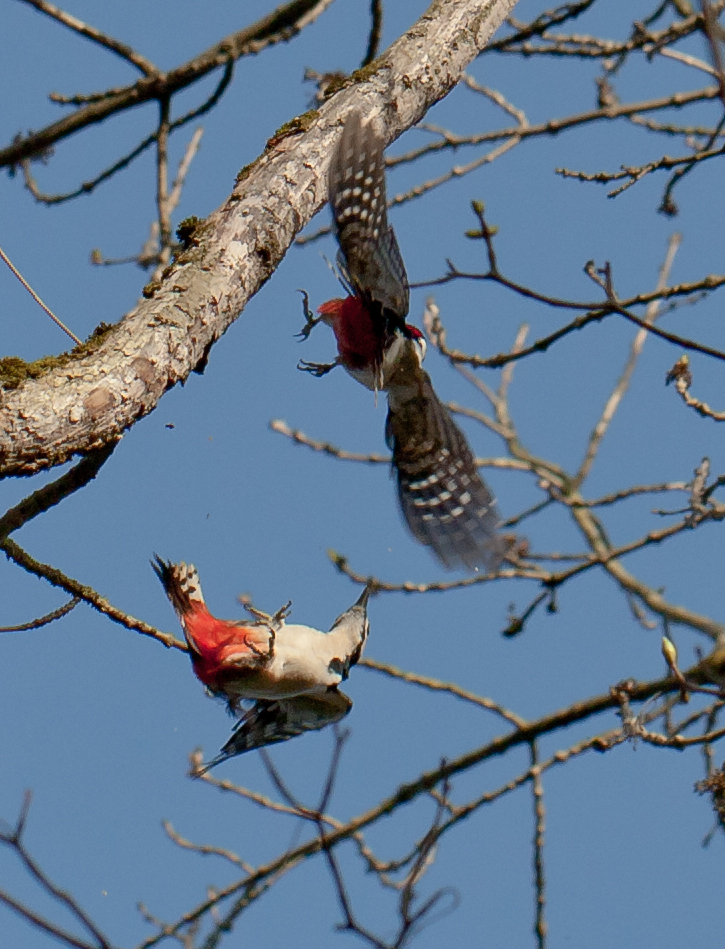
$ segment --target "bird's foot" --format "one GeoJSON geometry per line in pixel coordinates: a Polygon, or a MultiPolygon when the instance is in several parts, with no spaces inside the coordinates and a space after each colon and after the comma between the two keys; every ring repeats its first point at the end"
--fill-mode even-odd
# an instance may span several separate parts
{"type": "Polygon", "coordinates": [[[249,603],[245,603],[245,607],[256,619],[276,632],[280,629],[284,621],[290,615],[291,599],[273,614],[269,614],[256,608],[249,603]]]}
{"type": "Polygon", "coordinates": [[[306,322],[301,331],[295,335],[302,340],[306,340],[316,325],[321,321],[322,317],[315,317],[309,306],[309,297],[306,291],[301,290],[303,298],[302,304],[303,306],[303,313],[306,322]]]}
{"type": "Polygon", "coordinates": [[[324,376],[332,370],[338,365],[337,361],[330,364],[320,364],[300,360],[298,363],[297,368],[301,371],[305,371],[310,373],[317,378],[324,376]]]}

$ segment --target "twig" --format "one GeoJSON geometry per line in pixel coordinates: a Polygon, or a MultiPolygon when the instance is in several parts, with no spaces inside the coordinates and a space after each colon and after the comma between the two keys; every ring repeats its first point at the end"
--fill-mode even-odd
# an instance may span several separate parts
{"type": "Polygon", "coordinates": [[[341,460],[353,461],[370,464],[390,464],[391,459],[389,455],[381,455],[373,453],[365,454],[349,452],[328,442],[314,440],[299,430],[291,427],[281,419],[274,419],[269,422],[269,428],[273,431],[283,435],[291,440],[314,450],[341,460]]]}
{"type": "Polygon", "coordinates": [[[168,147],[170,116],[170,97],[159,98],[159,121],[157,129],[156,162],[156,193],[159,251],[158,249],[157,267],[151,279],[158,279],[161,273],[170,260],[172,236],[170,209],[168,201],[168,147]]]}
{"type": "Polygon", "coordinates": [[[61,588],[71,595],[79,598],[110,619],[124,627],[155,639],[167,646],[185,652],[189,650],[186,644],[178,640],[172,635],[161,631],[150,625],[127,614],[115,607],[91,587],[84,585],[69,577],[53,566],[37,561],[24,551],[20,546],[7,537],[0,544],[0,549],[15,563],[27,571],[46,580],[54,586],[61,588]]]}
{"type": "MultiPolygon", "coordinates": [[[[111,944],[81,907],[71,894],[55,885],[30,855],[25,846],[22,838],[30,807],[31,794],[28,790],[24,796],[23,804],[15,827],[7,831],[0,830],[0,843],[9,847],[18,857],[31,878],[35,880],[43,890],[69,912],[101,949],[112,949],[111,944]]],[[[0,890],[0,900],[20,914],[27,922],[48,933],[58,940],[78,949],[91,949],[93,944],[81,940],[27,908],[4,892],[0,890]]]]}
{"type": "MultiPolygon", "coordinates": [[[[573,480],[573,486],[579,488],[590,472],[603,438],[629,386],[633,374],[652,325],[657,317],[660,303],[656,298],[647,307],[644,321],[646,325],[640,328],[631,345],[629,357],[621,375],[606,403],[601,416],[590,436],[585,454],[579,469],[573,480]]],[[[666,287],[673,262],[682,239],[680,234],[675,233],[670,237],[665,259],[660,269],[657,286],[657,290],[661,291],[666,287]]]]}
{"type": "Polygon", "coordinates": [[[49,309],[15,267],[0,246],[0,256],[14,275],[31,295],[36,302],[50,317],[74,342],[78,346],[82,345],[82,341],[69,329],[64,325],[58,317],[49,309]]]}
{"type": "Polygon", "coordinates": [[[179,847],[185,849],[204,855],[211,855],[221,857],[239,867],[247,873],[254,873],[254,868],[249,864],[242,860],[240,857],[229,850],[208,845],[195,844],[185,838],[176,831],[169,821],[165,820],[161,822],[164,830],[171,840],[179,847]]]}
{"type": "Polygon", "coordinates": [[[490,699],[476,694],[462,688],[454,683],[447,683],[440,680],[399,669],[395,666],[368,658],[362,658],[358,665],[375,671],[410,684],[414,684],[435,692],[443,692],[480,707],[493,712],[516,727],[525,727],[527,721],[490,699]]]}
{"type": "Polygon", "coordinates": [[[40,12],[50,17],[78,34],[115,53],[135,67],[146,76],[159,75],[160,71],[155,65],[130,47],[82,21],[45,0],[23,0],[23,2],[33,7],[40,12]]]}
{"type": "Polygon", "coordinates": [[[382,36],[383,18],[383,4],[382,0],[371,0],[370,4],[371,22],[367,51],[361,63],[361,68],[370,64],[377,57],[382,36]]]}
{"type": "Polygon", "coordinates": [[[684,354],[666,375],[666,384],[674,381],[675,389],[685,403],[703,417],[707,417],[717,421],[725,421],[725,411],[717,411],[711,408],[707,403],[692,396],[689,391],[693,380],[688,357],[684,354]]]}
{"type": "Polygon", "coordinates": [[[315,20],[329,7],[333,0],[288,0],[288,2],[250,26],[231,34],[189,61],[165,73],[142,78],[135,84],[112,91],[104,98],[81,107],[70,115],[40,130],[18,138],[0,151],[0,167],[13,166],[25,159],[41,154],[58,142],[93,124],[146,102],[172,96],[228,62],[229,58],[236,59],[258,53],[264,49],[289,39],[315,20]]]}
{"type": "Polygon", "coordinates": [[[38,629],[66,615],[74,609],[82,601],[77,597],[73,597],[70,601],[57,609],[37,619],[27,623],[14,626],[0,627],[0,633],[8,633],[21,632],[38,629]]]}
{"type": "Polygon", "coordinates": [[[535,918],[534,929],[539,949],[545,949],[547,942],[547,926],[545,918],[546,899],[545,886],[544,850],[545,818],[544,792],[540,769],[538,767],[538,751],[536,742],[532,742],[530,746],[530,754],[532,777],[532,790],[535,824],[533,844],[533,860],[535,895],[535,918]]]}
{"type": "Polygon", "coordinates": [[[0,541],[35,517],[47,511],[75,492],[84,487],[94,479],[114,450],[119,441],[115,440],[107,445],[88,454],[64,475],[28,496],[6,512],[0,519],[0,541]]]}
{"type": "Polygon", "coordinates": [[[624,183],[609,192],[608,197],[615,198],[647,176],[657,171],[674,169],[684,166],[688,168],[713,158],[722,157],[725,153],[725,148],[721,147],[702,150],[693,155],[673,157],[666,155],[640,166],[632,166],[622,165],[620,172],[608,172],[588,173],[575,171],[562,167],[555,168],[555,173],[564,178],[570,178],[585,182],[593,182],[603,184],[607,184],[624,179],[624,183]]]}

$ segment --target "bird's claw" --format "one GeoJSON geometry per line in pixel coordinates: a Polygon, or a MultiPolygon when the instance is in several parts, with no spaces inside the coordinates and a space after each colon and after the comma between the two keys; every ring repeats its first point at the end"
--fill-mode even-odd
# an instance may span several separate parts
{"type": "Polygon", "coordinates": [[[303,313],[306,322],[302,329],[296,336],[302,340],[306,340],[316,325],[321,321],[322,317],[315,317],[309,306],[309,297],[306,291],[301,290],[303,298],[302,304],[303,306],[303,313]]]}
{"type": "Polygon", "coordinates": [[[291,599],[273,614],[269,614],[256,608],[250,604],[245,604],[245,608],[259,621],[270,628],[270,630],[275,632],[280,629],[284,621],[290,613],[291,599]]]}
{"type": "Polygon", "coordinates": [[[292,601],[289,600],[272,615],[272,624],[277,628],[279,628],[290,614],[292,601]]]}
{"type": "Polygon", "coordinates": [[[298,370],[308,372],[317,378],[320,378],[328,373],[338,365],[338,363],[334,362],[330,364],[319,364],[300,360],[297,365],[298,370]]]}

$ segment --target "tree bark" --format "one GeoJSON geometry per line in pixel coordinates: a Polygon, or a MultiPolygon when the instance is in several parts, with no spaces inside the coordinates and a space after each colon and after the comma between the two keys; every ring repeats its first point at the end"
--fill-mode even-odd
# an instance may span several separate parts
{"type": "Polygon", "coordinates": [[[271,139],[263,155],[243,172],[229,198],[196,229],[190,245],[167,270],[160,284],[95,345],[78,351],[40,377],[26,380],[16,389],[0,390],[0,477],[29,475],[106,444],[154,408],[165,391],[187,377],[205,358],[211,346],[239,316],[247,302],[271,276],[297,234],[327,201],[326,174],[329,157],[343,118],[353,107],[377,119],[389,143],[423,117],[429,108],[453,88],[468,65],[483,48],[517,0],[435,0],[422,18],[373,63],[359,72],[317,112],[307,114],[271,139]]]}

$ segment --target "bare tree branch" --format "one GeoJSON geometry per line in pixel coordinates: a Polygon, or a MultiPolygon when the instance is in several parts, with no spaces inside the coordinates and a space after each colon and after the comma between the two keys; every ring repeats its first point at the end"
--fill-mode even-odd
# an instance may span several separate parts
{"type": "Polygon", "coordinates": [[[0,627],[0,633],[24,632],[37,629],[49,624],[54,621],[63,617],[73,610],[81,601],[79,597],[73,597],[70,601],[53,611],[37,619],[23,624],[12,626],[0,627]]]}
{"type": "Polygon", "coordinates": [[[68,26],[72,20],[78,25],[71,27],[101,45],[118,53],[124,49],[126,58],[135,57],[134,65],[149,73],[132,86],[108,91],[64,118],[40,131],[19,137],[11,144],[0,150],[0,167],[10,166],[42,153],[60,141],[93,124],[103,121],[110,116],[150,101],[168,98],[202,78],[210,72],[225,65],[230,57],[236,59],[259,52],[269,46],[288,40],[323,13],[333,0],[291,0],[254,24],[231,34],[190,61],[168,72],[163,72],[119,42],[110,38],[41,0],[23,0],[50,14],[52,8],[54,17],[68,26]]]}
{"type": "Polygon", "coordinates": [[[379,114],[389,141],[420,118],[432,104],[450,90],[514,4],[514,0],[435,0],[429,12],[370,67],[372,73],[356,79],[313,115],[308,115],[277,137],[258,161],[243,172],[234,193],[194,234],[195,243],[172,263],[161,285],[146,288],[147,298],[106,335],[90,356],[79,350],[73,362],[61,358],[62,367],[4,394],[0,415],[0,475],[26,474],[61,463],[75,454],[106,443],[153,409],[165,391],[188,376],[275,269],[296,234],[326,201],[326,168],[341,118],[355,105],[365,104],[367,114],[379,114]],[[65,381],[61,390],[53,384],[58,371],[65,381]]]}

